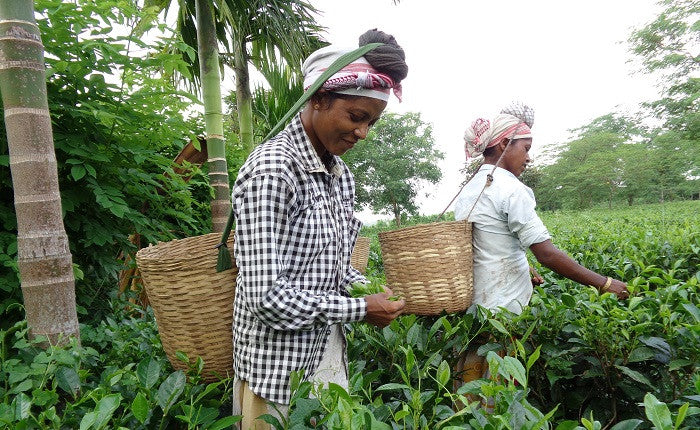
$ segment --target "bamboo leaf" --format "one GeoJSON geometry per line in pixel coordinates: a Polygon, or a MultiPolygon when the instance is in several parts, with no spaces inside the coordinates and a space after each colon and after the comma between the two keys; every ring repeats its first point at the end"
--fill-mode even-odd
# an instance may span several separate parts
{"type": "Polygon", "coordinates": [[[336,59],[317,79],[305,92],[302,96],[268,134],[262,141],[266,141],[276,134],[283,125],[287,123],[292,116],[298,112],[301,108],[310,98],[330,77],[344,67],[371,50],[383,44],[380,43],[370,43],[345,54],[336,59]]]}

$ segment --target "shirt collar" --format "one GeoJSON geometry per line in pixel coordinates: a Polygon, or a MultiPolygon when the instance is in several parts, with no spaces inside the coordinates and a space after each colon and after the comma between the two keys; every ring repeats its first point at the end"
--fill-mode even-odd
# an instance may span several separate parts
{"type": "MultiPolygon", "coordinates": [[[[503,174],[509,176],[513,178],[518,179],[514,174],[507,170],[499,166],[495,169],[494,173],[499,174],[503,174]]],[[[485,163],[480,167],[479,171],[487,171],[490,173],[492,169],[493,171],[494,165],[495,164],[491,164],[485,163]]]]}
{"type": "MultiPolygon", "coordinates": [[[[328,173],[324,163],[314,148],[313,145],[304,128],[301,119],[301,114],[298,113],[287,128],[294,137],[299,154],[301,163],[307,172],[312,173],[328,173]]],[[[342,176],[343,170],[338,161],[338,157],[332,154],[328,154],[330,158],[330,173],[337,177],[342,176]]]]}

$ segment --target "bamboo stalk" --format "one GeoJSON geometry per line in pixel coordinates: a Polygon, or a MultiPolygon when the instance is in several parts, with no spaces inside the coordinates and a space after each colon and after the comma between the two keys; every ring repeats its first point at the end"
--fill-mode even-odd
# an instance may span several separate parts
{"type": "Polygon", "coordinates": [[[205,109],[205,126],[208,154],[210,184],[214,190],[214,198],[211,203],[212,219],[212,231],[221,232],[225,227],[231,207],[228,174],[225,153],[225,142],[223,132],[223,118],[220,82],[218,46],[210,0],[196,0],[197,38],[200,67],[200,74],[202,85],[202,96],[205,109]]]}

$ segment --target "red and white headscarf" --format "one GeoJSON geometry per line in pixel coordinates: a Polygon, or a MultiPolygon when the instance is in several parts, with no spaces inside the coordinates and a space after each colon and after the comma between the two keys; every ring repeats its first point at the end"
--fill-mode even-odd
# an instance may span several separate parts
{"type": "MultiPolygon", "coordinates": [[[[370,97],[388,101],[391,88],[394,94],[401,102],[401,83],[395,83],[391,77],[374,69],[364,57],[360,57],[327,80],[322,87],[328,91],[351,95],[370,97]]],[[[339,57],[353,50],[348,48],[343,48],[331,45],[320,49],[311,54],[304,62],[302,68],[304,79],[304,90],[308,89],[323,72],[339,57]]]]}
{"type": "Polygon", "coordinates": [[[530,128],[522,119],[507,113],[501,113],[490,120],[482,118],[475,120],[467,129],[464,134],[465,146],[465,151],[467,159],[481,155],[486,148],[496,145],[505,138],[516,140],[516,139],[531,138],[532,136],[530,128]]]}

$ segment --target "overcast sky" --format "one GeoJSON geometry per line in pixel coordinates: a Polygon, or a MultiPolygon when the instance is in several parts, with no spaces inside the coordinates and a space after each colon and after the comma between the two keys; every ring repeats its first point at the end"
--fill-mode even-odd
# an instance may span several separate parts
{"type": "MultiPolygon", "coordinates": [[[[423,189],[432,195],[419,201],[422,215],[440,213],[456,193],[461,180],[458,171],[464,160],[462,135],[467,125],[478,116],[491,116],[512,100],[522,100],[535,108],[534,144],[535,161],[544,145],[568,141],[568,130],[579,127],[602,115],[615,111],[634,110],[641,101],[654,100],[658,92],[651,77],[634,73],[638,67],[627,62],[632,58],[626,42],[633,28],[639,28],[654,18],[659,10],[653,0],[598,0],[576,1],[532,0],[448,1],[404,0],[395,6],[391,0],[310,0],[321,12],[317,21],[327,28],[326,39],[332,43],[355,48],[359,34],[371,28],[378,28],[395,36],[406,52],[410,75],[403,82],[403,104],[392,96],[387,110],[400,113],[409,111],[420,112],[424,121],[432,123],[437,148],[445,153],[442,183],[423,189]]],[[[366,223],[391,217],[362,212],[358,217],[366,223]]]]}

